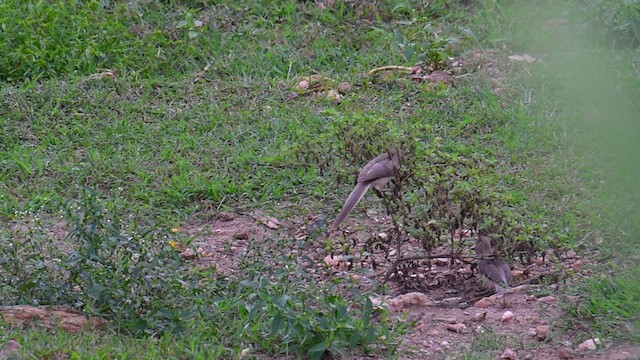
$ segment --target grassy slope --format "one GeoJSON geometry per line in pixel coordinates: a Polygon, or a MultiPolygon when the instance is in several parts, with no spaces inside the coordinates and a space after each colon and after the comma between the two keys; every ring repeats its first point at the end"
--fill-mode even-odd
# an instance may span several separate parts
{"type": "Polygon", "coordinates": [[[640,151],[636,136],[640,129],[638,99],[640,75],[637,69],[637,50],[619,42],[626,39],[598,22],[622,7],[621,2],[582,4],[569,1],[564,3],[547,2],[543,5],[517,1],[513,6],[498,7],[510,21],[492,24],[499,34],[509,34],[508,40],[516,52],[529,52],[543,61],[532,69],[532,76],[526,79],[534,95],[534,103],[530,108],[535,114],[546,114],[555,123],[553,136],[561,144],[550,153],[554,164],[562,168],[562,173],[576,180],[575,198],[566,200],[575,202],[580,210],[576,214],[590,224],[591,232],[577,243],[584,250],[598,250],[601,256],[593,277],[572,290],[584,299],[568,306],[574,321],[592,324],[596,332],[603,336],[637,339],[640,325],[639,259],[638,240],[640,236],[640,188],[637,183],[640,167],[637,155],[640,151]]]}
{"type": "MultiPolygon", "coordinates": [[[[8,74],[15,64],[3,63],[2,76],[14,80],[24,76],[41,79],[4,85],[0,120],[4,130],[0,136],[0,195],[3,217],[20,220],[26,213],[57,212],[59,204],[82,195],[81,187],[95,188],[114,213],[131,215],[130,221],[142,227],[152,223],[170,227],[211,206],[228,205],[234,208],[271,207],[278,201],[289,200],[304,207],[331,213],[347,190],[334,195],[339,175],[344,175],[345,151],[341,139],[309,149],[308,142],[349,126],[362,130],[349,135],[356,139],[368,139],[375,126],[396,128],[400,134],[411,134],[419,143],[428,144],[439,138],[446,152],[475,155],[484,161],[497,159],[499,175],[509,174],[490,189],[518,200],[532,227],[546,227],[545,242],[564,242],[579,239],[580,231],[591,227],[576,209],[586,205],[566,200],[576,182],[565,178],[566,164],[548,155],[561,146],[551,140],[554,118],[541,116],[547,106],[525,104],[517,88],[504,99],[497,98],[484,83],[464,82],[456,89],[432,90],[425,85],[400,79],[371,82],[363,74],[375,66],[407,63],[395,46],[397,29],[417,43],[435,34],[421,29],[430,21],[440,37],[460,37],[464,41],[453,52],[463,52],[477,45],[460,26],[469,26],[459,8],[449,8],[440,0],[426,8],[388,5],[340,6],[324,11],[309,3],[252,1],[207,6],[197,2],[168,5],[161,2],[146,1],[117,4],[105,9],[89,6],[79,10],[60,7],[28,9],[14,3],[2,6],[18,13],[11,21],[17,30],[25,11],[37,18],[59,19],[22,42],[30,45],[12,52],[23,56],[22,63],[38,65],[8,74]],[[339,106],[319,98],[305,97],[287,100],[294,77],[314,73],[351,83],[354,89],[339,106]],[[117,80],[82,80],[103,66],[117,71],[117,80]],[[323,160],[333,165],[321,177],[317,167],[305,165],[299,157],[323,160]],[[79,36],[65,27],[65,23],[84,30],[79,36]],[[46,47],[42,44],[69,44],[69,48],[46,47]],[[512,172],[522,164],[529,164],[528,170],[512,172]],[[539,168],[547,169],[541,179],[539,168]]],[[[117,334],[100,337],[90,334],[77,338],[33,332],[15,332],[21,343],[30,345],[34,356],[50,356],[57,351],[76,351],[84,358],[127,346],[133,358],[156,352],[163,357],[212,353],[207,339],[220,334],[207,333],[205,323],[195,323],[189,337],[166,335],[156,343],[131,339],[117,334]],[[43,345],[50,342],[59,345],[57,349],[43,345]]],[[[240,334],[233,328],[226,334],[238,343],[231,345],[221,341],[214,349],[232,348],[236,352],[248,344],[265,348],[278,345],[240,334]]],[[[488,6],[478,17],[506,19],[512,14],[488,6]]],[[[492,26],[498,36],[506,31],[480,21],[474,27],[492,26]]],[[[528,91],[544,84],[539,82],[522,87],[528,91]]],[[[382,139],[369,145],[376,150],[382,147],[382,139]]]]}

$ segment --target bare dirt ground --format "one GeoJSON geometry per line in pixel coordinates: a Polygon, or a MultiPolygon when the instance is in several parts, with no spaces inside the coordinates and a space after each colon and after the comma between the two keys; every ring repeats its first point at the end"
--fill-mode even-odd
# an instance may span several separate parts
{"type": "MultiPolygon", "coordinates": [[[[529,264],[513,263],[512,268],[517,282],[524,284],[505,294],[493,294],[483,286],[471,261],[440,258],[410,262],[389,280],[390,292],[384,296],[373,298],[373,302],[387,307],[404,320],[414,325],[404,339],[399,358],[406,359],[455,359],[472,353],[478,358],[535,359],[640,359],[640,347],[629,344],[616,344],[607,339],[599,339],[595,350],[578,350],[579,345],[589,338],[589,328],[571,328],[563,319],[564,314],[559,304],[561,296],[564,301],[581,301],[564,297],[559,290],[583,276],[589,276],[588,260],[569,250],[553,256],[537,257],[529,264]],[[572,277],[558,275],[567,273],[570,268],[572,277]]],[[[361,282],[361,289],[370,289],[371,280],[382,282],[395,255],[394,250],[384,249],[370,245],[387,236],[384,231],[388,222],[385,217],[370,213],[366,219],[350,219],[347,226],[350,230],[328,238],[324,235],[314,239],[307,235],[307,226],[322,225],[323,221],[313,216],[299,216],[284,222],[259,212],[249,214],[221,213],[208,220],[197,220],[176,230],[187,232],[193,240],[193,261],[201,265],[214,265],[219,272],[233,276],[242,260],[253,248],[274,238],[292,238],[292,245],[288,250],[293,257],[309,256],[316,264],[306,265],[320,279],[338,276],[361,282]],[[324,246],[333,240],[338,245],[331,247],[324,246]],[[308,245],[303,248],[299,247],[300,240],[308,245]]],[[[409,241],[403,245],[402,254],[415,252],[420,245],[409,241]]],[[[472,242],[463,235],[457,246],[467,246],[472,242]]],[[[355,356],[352,358],[376,358],[377,356],[355,356]]]]}

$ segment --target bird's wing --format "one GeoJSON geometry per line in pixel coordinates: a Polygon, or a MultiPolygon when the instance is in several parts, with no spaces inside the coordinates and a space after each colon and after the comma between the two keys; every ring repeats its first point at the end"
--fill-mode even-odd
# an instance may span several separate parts
{"type": "MultiPolygon", "coordinates": [[[[508,276],[511,276],[511,272],[506,273],[501,265],[494,260],[486,259],[479,259],[478,266],[479,272],[486,276],[491,280],[499,284],[509,284],[508,276]]],[[[505,266],[504,262],[502,262],[505,266]]]]}
{"type": "Polygon", "coordinates": [[[388,154],[383,154],[378,156],[365,165],[360,172],[358,178],[358,182],[372,182],[378,179],[390,177],[394,177],[394,170],[395,166],[393,162],[389,157],[388,154]]]}

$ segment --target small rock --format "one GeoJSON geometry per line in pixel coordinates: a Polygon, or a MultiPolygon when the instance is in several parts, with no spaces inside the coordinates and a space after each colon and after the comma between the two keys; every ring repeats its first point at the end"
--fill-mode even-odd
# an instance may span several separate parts
{"type": "Polygon", "coordinates": [[[500,358],[503,359],[513,360],[517,359],[517,355],[516,352],[509,348],[505,348],[500,358]]]}
{"type": "Polygon", "coordinates": [[[515,316],[511,311],[507,311],[503,313],[500,319],[501,322],[506,322],[512,320],[515,316]]]}
{"type": "Polygon", "coordinates": [[[571,250],[568,250],[566,253],[566,257],[570,259],[575,257],[576,255],[575,251],[571,250]]]}
{"type": "Polygon", "coordinates": [[[396,310],[400,311],[410,306],[427,306],[432,304],[434,302],[428,296],[422,293],[418,292],[412,292],[410,293],[404,294],[391,299],[387,303],[396,310]]]}
{"type": "Polygon", "coordinates": [[[536,327],[536,333],[535,335],[537,340],[541,341],[546,340],[550,329],[548,325],[541,325],[536,327]]]}
{"type": "Polygon", "coordinates": [[[341,255],[326,255],[324,259],[324,263],[332,267],[336,268],[340,268],[346,266],[346,263],[341,255]]]}
{"type": "Polygon", "coordinates": [[[305,80],[303,80],[299,82],[297,86],[297,89],[303,91],[308,89],[310,85],[309,81],[305,80]]]}
{"type": "Polygon", "coordinates": [[[427,226],[428,226],[433,229],[438,229],[439,227],[439,225],[437,221],[432,219],[433,220],[428,221],[427,226]]]}
{"type": "Polygon", "coordinates": [[[226,212],[219,212],[216,216],[217,219],[221,221],[230,221],[234,220],[236,216],[234,213],[226,212]]]}
{"type": "Polygon", "coordinates": [[[558,350],[558,355],[559,359],[568,360],[568,359],[572,359],[574,356],[574,355],[571,349],[564,347],[563,347],[558,350]]]}
{"type": "Polygon", "coordinates": [[[589,339],[585,341],[578,345],[578,351],[593,351],[597,349],[597,347],[596,343],[594,339],[589,339]]]}
{"type": "Polygon", "coordinates": [[[351,89],[351,85],[347,82],[343,82],[338,85],[338,91],[343,94],[344,94],[350,91],[351,89]]]}
{"type": "Polygon", "coordinates": [[[532,337],[535,337],[537,334],[536,328],[529,328],[527,332],[528,335],[532,337]]]}
{"type": "Polygon", "coordinates": [[[191,260],[195,258],[196,257],[196,253],[190,248],[188,248],[179,254],[185,260],[191,260]]]}
{"type": "Polygon", "coordinates": [[[241,351],[240,358],[242,359],[246,358],[248,355],[250,351],[250,349],[249,348],[245,348],[241,351]]]}
{"type": "Polygon", "coordinates": [[[450,74],[446,72],[441,70],[437,70],[428,75],[423,77],[423,79],[431,83],[436,84],[443,83],[448,86],[452,86],[454,83],[454,77],[450,74]]]}
{"type": "Polygon", "coordinates": [[[259,217],[258,221],[266,226],[271,229],[276,229],[278,228],[280,223],[276,218],[269,216],[259,217]]]}
{"type": "Polygon", "coordinates": [[[526,299],[524,300],[527,302],[537,301],[537,297],[534,295],[527,295],[526,299]]]}
{"type": "Polygon", "coordinates": [[[249,239],[249,231],[245,229],[239,232],[234,233],[233,236],[234,239],[242,240],[246,240],[249,239]]]}
{"type": "Polygon", "coordinates": [[[441,342],[441,346],[448,347],[449,347],[450,343],[447,341],[445,340],[441,342]]]}
{"type": "Polygon", "coordinates": [[[544,254],[544,258],[547,259],[552,259],[555,255],[555,253],[553,249],[547,249],[544,254]]]}
{"type": "Polygon", "coordinates": [[[326,96],[335,103],[337,104],[341,103],[343,99],[343,95],[342,95],[337,91],[332,89],[327,92],[326,96]]]}
{"type": "Polygon", "coordinates": [[[326,227],[326,218],[322,215],[318,215],[306,226],[307,232],[308,235],[313,236],[317,236],[323,233],[328,231],[326,227]]]}
{"type": "Polygon", "coordinates": [[[548,304],[551,304],[556,302],[558,300],[553,296],[544,296],[546,297],[539,298],[538,301],[548,304]]]}
{"type": "Polygon", "coordinates": [[[487,312],[485,311],[483,312],[477,313],[473,315],[472,320],[472,321],[477,322],[483,321],[486,317],[487,316],[487,312]]]}
{"type": "Polygon", "coordinates": [[[465,324],[461,323],[457,323],[453,324],[447,324],[446,329],[449,331],[459,333],[463,333],[466,329],[467,328],[465,324]]]}
{"type": "Polygon", "coordinates": [[[524,55],[512,55],[508,57],[510,60],[514,61],[518,61],[522,62],[531,63],[535,62],[537,59],[527,54],[522,54],[524,55]]]}
{"type": "Polygon", "coordinates": [[[19,358],[18,354],[22,349],[22,345],[16,341],[14,340],[10,340],[5,344],[1,346],[0,347],[0,359],[2,359],[19,358]]]}
{"type": "Polygon", "coordinates": [[[382,232],[377,235],[379,239],[383,240],[383,241],[388,239],[388,234],[383,232],[382,232]]]}
{"type": "Polygon", "coordinates": [[[481,308],[487,308],[492,306],[495,305],[495,299],[491,297],[486,297],[477,301],[474,305],[474,307],[481,308]]]}

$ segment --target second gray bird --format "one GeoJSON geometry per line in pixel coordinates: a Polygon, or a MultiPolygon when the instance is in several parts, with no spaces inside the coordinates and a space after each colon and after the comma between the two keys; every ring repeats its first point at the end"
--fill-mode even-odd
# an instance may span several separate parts
{"type": "Polygon", "coordinates": [[[391,149],[386,153],[378,156],[365,165],[360,172],[358,177],[357,184],[345,202],[340,212],[333,223],[331,227],[334,231],[345,220],[353,209],[362,198],[371,186],[381,191],[387,183],[394,177],[400,162],[402,155],[402,151],[398,149],[391,149]]]}
{"type": "Polygon", "coordinates": [[[479,272],[491,281],[495,286],[496,292],[500,293],[504,293],[507,287],[512,283],[513,279],[510,267],[506,264],[502,258],[495,256],[489,237],[482,235],[478,235],[475,248],[476,255],[482,258],[478,258],[478,268],[479,272]]]}

